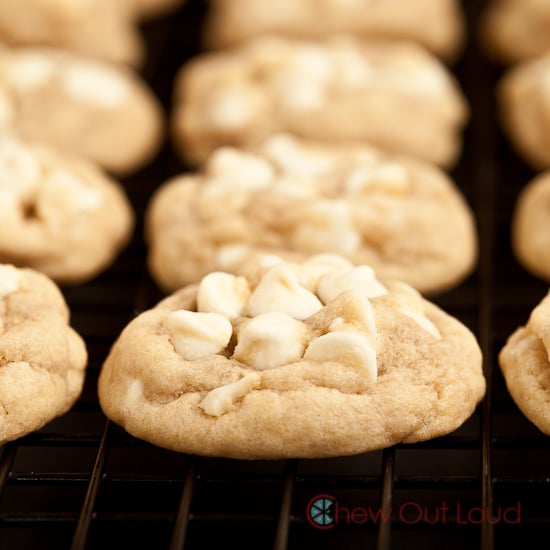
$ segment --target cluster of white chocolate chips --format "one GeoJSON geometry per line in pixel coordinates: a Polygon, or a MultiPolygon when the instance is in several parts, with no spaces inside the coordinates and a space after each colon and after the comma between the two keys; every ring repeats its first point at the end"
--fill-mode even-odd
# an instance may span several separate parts
{"type": "MultiPolygon", "coordinates": [[[[218,149],[208,160],[205,177],[198,188],[198,214],[205,220],[216,219],[216,228],[226,216],[233,226],[241,216],[246,224],[247,208],[260,194],[278,205],[281,200],[289,202],[285,212],[287,223],[282,221],[277,234],[285,236],[287,248],[311,254],[329,251],[346,257],[363,247],[363,234],[368,232],[370,240],[375,240],[382,224],[399,226],[403,216],[388,217],[387,211],[403,210],[402,204],[412,192],[411,176],[404,165],[392,160],[383,159],[372,150],[365,148],[355,152],[319,152],[301,145],[295,138],[282,134],[268,140],[259,155],[226,147],[218,149]],[[360,203],[360,216],[354,214],[360,203]],[[381,210],[386,218],[381,219],[381,210]]],[[[232,271],[235,264],[250,252],[251,244],[240,243],[218,246],[216,260],[219,270],[232,271]]]]}
{"type": "Polygon", "coordinates": [[[61,227],[68,216],[98,210],[104,201],[100,190],[91,186],[78,175],[62,167],[60,161],[56,167],[50,162],[46,165],[35,150],[14,138],[5,136],[0,138],[0,211],[5,221],[16,224],[24,220],[26,212],[32,208],[36,217],[49,226],[61,227]]]}
{"type": "Polygon", "coordinates": [[[44,86],[51,84],[55,85],[59,93],[71,100],[87,105],[93,108],[110,110],[118,108],[127,100],[131,90],[130,85],[123,72],[103,62],[89,59],[83,60],[68,54],[46,49],[11,50],[4,48],[0,50],[0,75],[2,83],[0,87],[0,122],[6,123],[16,116],[18,97],[34,93],[44,86]]]}
{"type": "MultiPolygon", "coordinates": [[[[191,361],[217,354],[226,354],[233,337],[236,342],[229,359],[251,369],[250,373],[239,380],[210,392],[200,405],[208,415],[217,416],[228,412],[236,401],[260,383],[259,372],[302,361],[336,362],[359,371],[367,383],[375,383],[377,376],[376,341],[376,323],[370,300],[388,294],[387,288],[377,279],[373,270],[368,266],[354,266],[342,257],[331,254],[319,254],[299,264],[284,262],[279,257],[265,256],[261,278],[252,286],[247,278],[222,272],[213,272],[203,278],[198,287],[197,300],[197,311],[179,310],[167,314],[163,322],[175,351],[185,359],[191,361]],[[310,338],[306,321],[345,294],[353,298],[349,303],[359,304],[361,314],[346,312],[345,307],[338,309],[324,333],[310,338]]],[[[408,288],[407,299],[394,301],[396,309],[407,315],[435,338],[440,338],[439,331],[424,314],[420,297],[412,288],[408,288]]]]}
{"type": "Polygon", "coordinates": [[[333,38],[325,43],[301,42],[272,37],[257,40],[245,51],[240,64],[229,60],[224,68],[228,83],[223,88],[215,87],[209,91],[208,118],[218,128],[233,129],[250,124],[266,107],[266,102],[271,102],[284,109],[304,111],[322,108],[330,104],[331,99],[376,88],[408,95],[427,95],[435,98],[446,90],[449,85],[449,77],[437,61],[416,48],[395,46],[371,50],[352,39],[343,36],[333,38]]]}

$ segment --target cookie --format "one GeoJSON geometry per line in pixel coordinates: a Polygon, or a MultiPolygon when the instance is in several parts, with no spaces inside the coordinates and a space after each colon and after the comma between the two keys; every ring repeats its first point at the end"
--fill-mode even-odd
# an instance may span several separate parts
{"type": "Polygon", "coordinates": [[[227,147],[215,150],[201,171],[176,177],[159,186],[147,207],[145,219],[149,268],[159,286],[169,291],[198,280],[210,271],[220,270],[232,272],[256,254],[276,254],[296,261],[319,252],[337,253],[358,264],[367,263],[384,275],[402,280],[427,293],[442,291],[456,285],[472,271],[477,259],[477,236],[473,216],[469,206],[450,178],[439,168],[415,159],[386,154],[362,144],[334,145],[297,139],[287,135],[275,135],[251,153],[227,147]]]}
{"type": "Polygon", "coordinates": [[[550,246],[550,172],[546,171],[533,178],[521,191],[517,198],[513,214],[511,234],[513,251],[518,261],[531,273],[541,279],[550,282],[550,258],[548,254],[550,246]]]}
{"type": "Polygon", "coordinates": [[[286,39],[279,37],[263,37],[229,50],[203,53],[185,64],[176,77],[172,123],[174,145],[186,162],[194,165],[204,161],[213,150],[222,145],[248,147],[259,143],[274,133],[287,132],[303,137],[335,142],[348,139],[364,140],[393,152],[408,154],[448,167],[458,159],[462,145],[462,130],[469,112],[466,100],[451,73],[434,57],[415,43],[370,42],[342,36],[318,42],[286,39]]]}
{"type": "Polygon", "coordinates": [[[485,390],[480,350],[473,334],[459,321],[424,299],[406,283],[380,281],[370,266],[348,267],[345,259],[334,255],[319,255],[298,264],[273,259],[246,276],[214,271],[197,284],[182,288],[132,320],[120,334],[102,367],[98,387],[101,407],[107,416],[134,436],[178,452],[243,459],[317,458],[361,453],[401,443],[412,443],[441,436],[455,430],[473,413],[485,390]]]}
{"type": "Polygon", "coordinates": [[[265,34],[274,34],[295,38],[322,39],[332,34],[350,34],[363,38],[378,38],[401,39],[417,41],[436,55],[448,60],[456,58],[462,49],[464,38],[464,17],[460,3],[455,0],[423,0],[412,2],[408,0],[387,0],[383,2],[374,2],[370,0],[273,0],[267,3],[254,0],[209,0],[203,40],[208,47],[228,47],[265,34]]]}
{"type": "Polygon", "coordinates": [[[522,62],[506,70],[497,85],[497,96],[500,120],[503,130],[520,157],[533,168],[541,170],[550,166],[550,52],[542,56],[522,62]]]}
{"type": "Polygon", "coordinates": [[[134,217],[132,207],[121,186],[105,174],[91,162],[41,145],[27,143],[8,137],[0,137],[0,262],[31,267],[43,272],[60,284],[81,283],[94,277],[107,268],[126,245],[133,233],[134,217]]]}
{"type": "Polygon", "coordinates": [[[482,15],[479,26],[479,34],[485,51],[495,60],[503,64],[513,64],[529,58],[538,56],[550,49],[550,5],[547,0],[489,0],[482,15]]]}
{"type": "Polygon", "coordinates": [[[164,120],[160,103],[144,81],[129,69],[59,50],[28,48],[14,49],[0,48],[0,127],[3,133],[10,132],[24,138],[39,141],[89,158],[111,172],[121,176],[132,173],[150,161],[159,149],[164,137],[164,120]]]}
{"type": "Polygon", "coordinates": [[[55,418],[65,413],[74,405],[82,390],[87,362],[87,352],[84,340],[69,326],[69,310],[59,289],[48,276],[31,269],[20,269],[8,264],[0,264],[0,444],[19,438],[40,428],[55,418]]]}
{"type": "Polygon", "coordinates": [[[124,2],[108,0],[3,0],[0,4],[0,42],[13,46],[40,46],[67,49],[87,56],[96,57],[110,62],[127,64],[137,66],[144,60],[144,46],[131,12],[124,2]]]}
{"type": "Polygon", "coordinates": [[[549,361],[550,339],[550,293],[548,293],[532,311],[526,325],[517,328],[510,336],[499,354],[499,362],[508,390],[518,407],[528,419],[544,433],[550,436],[550,366],[549,361]]]}

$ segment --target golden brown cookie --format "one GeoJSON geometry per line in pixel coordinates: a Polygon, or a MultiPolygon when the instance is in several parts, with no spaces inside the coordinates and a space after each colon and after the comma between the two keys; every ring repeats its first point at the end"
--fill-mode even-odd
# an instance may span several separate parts
{"type": "Polygon", "coordinates": [[[45,275],[30,269],[19,269],[7,264],[0,264],[0,444],[16,439],[36,430],[68,411],[74,404],[82,391],[87,361],[87,352],[83,339],[69,326],[69,311],[62,295],[57,286],[45,275]]]}
{"type": "Polygon", "coordinates": [[[175,83],[174,106],[171,122],[175,146],[185,161],[192,164],[203,162],[214,149],[224,145],[247,147],[258,144],[274,133],[287,132],[301,137],[334,142],[351,139],[368,141],[389,151],[412,155],[446,167],[454,164],[460,154],[462,143],[461,131],[468,117],[468,105],[454,77],[438,60],[417,44],[392,41],[366,42],[346,35],[321,41],[292,40],[279,37],[261,37],[236,48],[199,55],[182,67],[175,83]]]}
{"type": "Polygon", "coordinates": [[[507,136],[519,155],[532,167],[538,170],[550,167],[550,52],[542,56],[524,61],[506,70],[498,84],[497,95],[502,126],[507,136]]]}
{"type": "Polygon", "coordinates": [[[125,2],[120,0],[1,0],[0,5],[0,42],[13,46],[41,46],[65,49],[112,62],[134,65],[141,63],[143,56],[143,44],[132,14],[125,2]]]}
{"type": "Polygon", "coordinates": [[[296,261],[314,253],[331,252],[345,256],[352,263],[372,265],[379,273],[405,281],[423,292],[438,292],[457,285],[472,271],[477,259],[477,239],[475,223],[469,206],[452,181],[441,169],[418,160],[386,154],[362,144],[332,145],[295,139],[287,135],[276,135],[252,152],[223,147],[214,152],[200,172],[186,173],[167,182],[156,191],[146,211],[146,235],[149,248],[148,261],[151,273],[162,288],[172,291],[188,283],[197,281],[210,271],[221,270],[233,272],[254,255],[277,254],[296,261]]]}
{"type": "Polygon", "coordinates": [[[399,443],[411,443],[437,437],[455,430],[472,414],[485,392],[480,350],[473,334],[460,322],[431,303],[406,284],[380,281],[370,266],[347,267],[343,257],[322,254],[297,265],[274,258],[240,276],[213,271],[198,284],[185,287],[131,321],[119,336],[102,368],[99,380],[99,403],[107,416],[135,436],[174,451],[246,459],[275,459],[293,457],[326,457],[366,452],[399,443]]]}
{"type": "Polygon", "coordinates": [[[526,417],[544,433],[550,436],[550,363],[549,359],[550,343],[550,292],[541,301],[533,310],[526,325],[519,327],[508,339],[499,356],[499,363],[509,391],[516,404],[526,417]]]}
{"type": "Polygon", "coordinates": [[[85,156],[112,172],[119,174],[128,174],[145,165],[157,152],[164,138],[164,123],[162,109],[157,99],[144,81],[129,69],[58,50],[31,48],[12,49],[0,47],[0,128],[25,138],[38,141],[85,156]]]}
{"type": "Polygon", "coordinates": [[[96,276],[110,265],[132,236],[134,224],[134,214],[130,203],[121,186],[105,174],[91,162],[48,147],[7,137],[0,137],[0,261],[34,268],[45,273],[59,283],[81,283],[96,276]]]}
{"type": "Polygon", "coordinates": [[[464,36],[464,18],[460,3],[456,0],[386,0],[382,2],[369,0],[272,0],[265,2],[254,0],[210,0],[205,24],[204,39],[208,47],[226,47],[267,34],[274,34],[296,38],[320,39],[332,34],[351,34],[363,38],[379,38],[402,39],[417,41],[435,54],[446,59],[454,59],[462,48],[464,36]]]}
{"type": "Polygon", "coordinates": [[[547,171],[538,175],[523,188],[517,199],[513,216],[511,233],[513,250],[518,261],[531,273],[544,280],[550,282],[550,172],[547,171]]]}
{"type": "Polygon", "coordinates": [[[546,0],[489,0],[479,26],[480,37],[485,48],[492,58],[506,64],[511,64],[542,54],[550,48],[550,3],[546,0]]]}

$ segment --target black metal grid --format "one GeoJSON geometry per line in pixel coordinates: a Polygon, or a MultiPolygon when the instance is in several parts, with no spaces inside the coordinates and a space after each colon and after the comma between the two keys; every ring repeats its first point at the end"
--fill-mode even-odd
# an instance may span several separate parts
{"type": "MultiPolygon", "coordinates": [[[[509,248],[509,223],[516,195],[534,173],[516,156],[498,129],[492,90],[503,69],[486,60],[477,43],[476,27],[484,2],[463,1],[469,24],[469,45],[454,69],[470,102],[473,114],[466,132],[463,158],[452,174],[474,210],[478,224],[481,254],[477,271],[458,288],[433,300],[473,329],[482,347],[489,392],[471,419],[453,434],[420,444],[397,447],[360,456],[332,459],[246,462],[188,456],[166,451],[135,439],[105,419],[98,406],[96,387],[100,366],[117,334],[134,315],[152,304],[160,297],[145,268],[145,247],[141,239],[143,212],[152,191],[167,177],[183,170],[169,145],[151,165],[124,183],[140,220],[134,241],[109,271],[88,284],[63,290],[73,313],[72,324],[85,337],[91,357],[83,395],[71,412],[37,432],[2,447],[0,461],[0,549],[208,548],[220,543],[229,548],[320,549],[376,548],[380,550],[411,548],[501,548],[536,545],[550,529],[550,440],[525,419],[510,398],[497,365],[497,355],[509,334],[521,323],[546,292],[547,286],[527,273],[516,263],[509,248]],[[308,502],[328,493],[340,506],[339,523],[329,530],[318,530],[307,521],[308,502]],[[365,520],[364,509],[383,515],[365,520]],[[521,506],[519,525],[512,509],[521,506]],[[490,512],[496,523],[481,521],[490,512]]],[[[144,74],[169,111],[173,74],[184,61],[199,52],[199,34],[206,3],[190,0],[178,13],[143,27],[150,49],[144,74]]]]}

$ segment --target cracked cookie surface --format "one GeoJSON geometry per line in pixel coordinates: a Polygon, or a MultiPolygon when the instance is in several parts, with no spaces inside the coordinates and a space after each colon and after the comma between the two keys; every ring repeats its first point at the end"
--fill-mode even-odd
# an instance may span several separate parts
{"type": "Polygon", "coordinates": [[[485,391],[480,349],[474,336],[464,325],[428,301],[405,283],[380,281],[370,266],[352,266],[341,256],[321,254],[300,263],[285,262],[277,256],[245,267],[239,275],[211,272],[199,283],[179,290],[131,321],[118,337],[101,369],[98,388],[100,403],[106,415],[136,437],[176,451],[206,455],[250,459],[276,459],[286,457],[323,457],[354,454],[386,447],[400,442],[411,443],[453,432],[472,414],[485,391]]]}
{"type": "Polygon", "coordinates": [[[47,276],[32,269],[20,269],[8,264],[0,264],[0,444],[16,439],[40,428],[52,420],[68,411],[74,404],[82,391],[87,361],[87,352],[84,341],[69,325],[69,311],[60,290],[47,276]]]}

